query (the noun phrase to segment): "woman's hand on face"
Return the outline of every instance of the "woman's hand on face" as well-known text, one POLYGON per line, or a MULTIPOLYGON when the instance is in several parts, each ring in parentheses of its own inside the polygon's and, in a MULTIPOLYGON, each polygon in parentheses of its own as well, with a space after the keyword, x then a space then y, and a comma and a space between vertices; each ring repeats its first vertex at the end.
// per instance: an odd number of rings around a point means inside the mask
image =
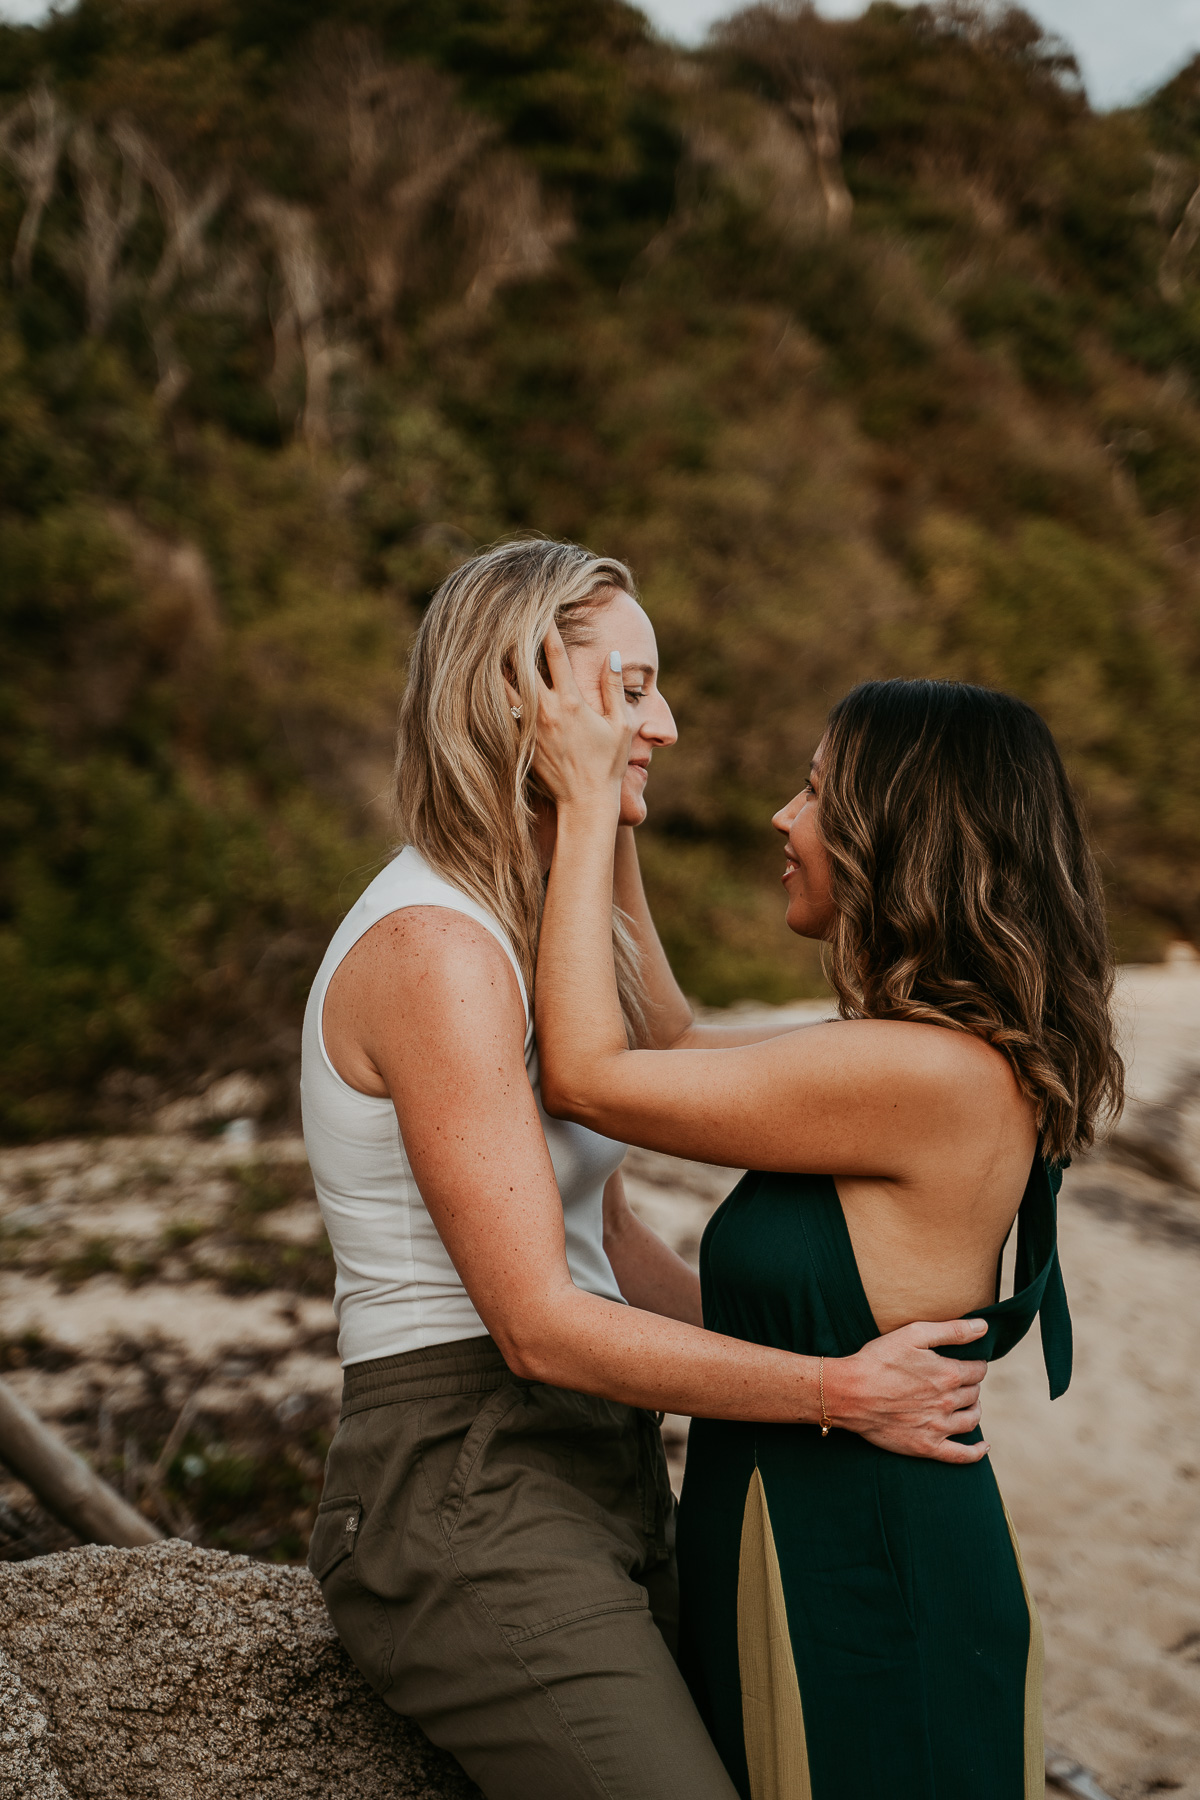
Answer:
MULTIPOLYGON (((619 812, 621 788, 629 757, 634 732, 625 698, 620 656, 614 650, 606 660, 600 683, 601 711, 588 703, 582 695, 557 627, 552 626, 543 645, 551 682, 542 680, 538 704, 533 770, 559 808, 599 803, 619 812)), ((517 704, 519 696, 510 688, 510 700, 517 704)))
POLYGON ((853 1357, 825 1360, 826 1404, 834 1424, 854 1431, 887 1451, 957 1463, 975 1463, 988 1453, 988 1443, 960 1444, 949 1440, 973 1430, 980 1420, 980 1385, 988 1369, 985 1361, 962 1361, 937 1355, 933 1346, 968 1343, 986 1334, 983 1320, 969 1319, 940 1324, 913 1323, 869 1342, 853 1357))

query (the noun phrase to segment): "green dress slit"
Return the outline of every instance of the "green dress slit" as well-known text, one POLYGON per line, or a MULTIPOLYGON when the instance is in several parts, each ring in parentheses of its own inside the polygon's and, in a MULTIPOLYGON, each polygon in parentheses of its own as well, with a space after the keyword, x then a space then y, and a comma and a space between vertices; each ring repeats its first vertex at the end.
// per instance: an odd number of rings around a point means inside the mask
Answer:
MULTIPOLYGON (((1012 1528, 988 1460, 961 1467, 885 1452, 847 1431, 699 1419, 692 1425, 677 1535, 681 1586, 681 1664, 705 1723, 744 1800, 1042 1800, 1041 1633, 1012 1528)), ((800 1353, 843 1357, 877 1335, 833 1178, 751 1171, 708 1223, 701 1250, 704 1323, 714 1331, 800 1353)), ((1036 1156, 1018 1214, 1014 1294, 974 1313, 989 1323, 985 1338, 941 1352, 962 1359, 999 1358, 1024 1336, 1038 1313, 1052 1398, 1066 1390, 1071 1370, 1071 1326, 1056 1248, 1056 1197, 1062 1172, 1036 1156)))

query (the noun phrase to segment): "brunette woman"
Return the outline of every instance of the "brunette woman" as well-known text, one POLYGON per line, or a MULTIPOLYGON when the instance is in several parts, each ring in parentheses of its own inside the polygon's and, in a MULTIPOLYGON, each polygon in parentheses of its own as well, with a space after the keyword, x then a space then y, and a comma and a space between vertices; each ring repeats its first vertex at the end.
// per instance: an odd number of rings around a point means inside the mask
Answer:
MULTIPOLYGON (((377 1692, 451 1750, 491 1800, 732 1800, 733 1790, 673 1660, 676 1620, 673 1507, 655 1412, 662 1408, 720 1419, 816 1420, 821 1374, 816 1358, 701 1328, 697 1278, 627 1209, 618 1169, 624 1146, 586 1127, 550 1120, 542 1109, 528 999, 555 814, 529 772, 539 726, 537 656, 556 623, 577 688, 597 704, 611 646, 625 657, 616 703, 628 718, 609 837, 599 893, 611 1003, 637 1040, 665 1046, 723 1041, 695 1024, 667 968, 645 906, 632 840, 654 751, 675 741, 674 721, 658 689, 655 638, 623 566, 566 544, 507 543, 468 562, 436 594, 417 635, 401 717, 396 796, 407 847, 377 877, 337 931, 314 984, 305 1023, 303 1090, 305 1137, 336 1262, 344 1402, 309 1557, 342 1640, 377 1692)), ((960 1323, 904 1329, 824 1366, 825 1391, 845 1426, 907 1453, 970 1464, 981 1450, 949 1440, 977 1422, 981 1363, 948 1364, 927 1346, 969 1343, 980 1328, 960 1323)))
POLYGON ((1123 1080, 1108 1013, 1112 978, 1100 883, 1074 797, 1047 726, 1019 699, 956 683, 865 683, 834 707, 804 790, 779 813, 789 928, 825 942, 842 1020, 735 1048, 629 1049, 618 1010, 601 895, 610 879, 617 792, 628 734, 619 674, 605 679, 602 718, 581 699, 563 651, 551 641, 536 766, 557 804, 557 832, 538 962, 537 1017, 544 1101, 553 1115, 659 1150, 752 1169, 710 1221, 701 1252, 704 1325, 728 1338, 818 1358, 819 1418, 802 1422, 708 1414, 693 1424, 680 1520, 681 1659, 698 1706, 743 1800, 1042 1800, 1041 1637, 1012 1529, 987 1460, 958 1468, 913 1458, 844 1430, 834 1360, 911 1319, 952 1314, 985 1321, 984 1356, 1005 1355, 1038 1315, 1052 1397, 1068 1385, 1071 1328, 1055 1244, 1055 1194, 1068 1153, 1091 1142, 1098 1111, 1119 1105, 1123 1080), (1000 1298, 999 1260, 1016 1219, 1015 1291, 1000 1298))

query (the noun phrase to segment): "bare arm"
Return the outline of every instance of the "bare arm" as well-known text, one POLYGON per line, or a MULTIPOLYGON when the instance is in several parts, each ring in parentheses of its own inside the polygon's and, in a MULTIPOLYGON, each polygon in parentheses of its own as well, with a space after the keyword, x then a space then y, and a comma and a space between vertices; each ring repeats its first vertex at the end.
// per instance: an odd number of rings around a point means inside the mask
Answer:
POLYGON ((611 1176, 604 1191, 604 1247, 622 1295, 633 1306, 697 1326, 703 1325, 699 1276, 632 1211, 626 1197, 621 1170, 611 1176))
MULTIPOLYGON (((524 1012, 510 964, 490 934, 458 913, 415 907, 393 915, 367 934, 334 979, 326 1009, 326 1038, 332 1056, 342 1028, 391 1097, 421 1193, 479 1314, 513 1370, 529 1378, 646 1407, 703 1416, 780 1421, 813 1421, 819 1417, 817 1361, 712 1333, 653 1309, 680 1299, 694 1305, 693 1276, 685 1291, 662 1265, 626 1279, 644 1283, 639 1305, 624 1306, 577 1290, 567 1267, 561 1201, 523 1060, 524 1012)), ((967 1342, 977 1333, 970 1325, 909 1326, 847 1358, 826 1360, 825 1391, 835 1421, 888 1448, 956 1462, 976 1461, 982 1450, 946 1441, 976 1424, 982 1365, 939 1358, 928 1345, 967 1342)), ((614 1205, 614 1241, 632 1230, 614 1205)))
POLYGON ((648 998, 649 1047, 657 1049, 673 1048, 726 1047, 762 1042, 801 1027, 793 1023, 762 1023, 751 1025, 715 1025, 698 1023, 675 977, 665 953, 646 899, 633 827, 618 826, 614 857, 613 892, 617 904, 627 917, 641 955, 643 976, 648 998))

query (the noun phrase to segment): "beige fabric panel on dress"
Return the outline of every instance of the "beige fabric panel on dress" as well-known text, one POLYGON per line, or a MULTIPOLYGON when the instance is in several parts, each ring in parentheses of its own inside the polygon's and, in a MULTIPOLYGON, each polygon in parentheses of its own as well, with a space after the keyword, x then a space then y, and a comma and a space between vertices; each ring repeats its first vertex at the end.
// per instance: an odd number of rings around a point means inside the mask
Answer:
POLYGON ((1004 1511, 1029 1614, 1030 1632, 1025 1691, 1025 1800, 1045 1800, 1045 1760, 1043 1710, 1044 1643, 1040 1617, 1026 1577, 1020 1547, 1012 1520, 1005 1505, 1004 1511))
POLYGON ((802 1705, 791 1645, 783 1586, 762 1478, 756 1467, 747 1492, 740 1548, 738 1592, 738 1642, 744 1735, 752 1800, 811 1800, 811 1784, 802 1705))

